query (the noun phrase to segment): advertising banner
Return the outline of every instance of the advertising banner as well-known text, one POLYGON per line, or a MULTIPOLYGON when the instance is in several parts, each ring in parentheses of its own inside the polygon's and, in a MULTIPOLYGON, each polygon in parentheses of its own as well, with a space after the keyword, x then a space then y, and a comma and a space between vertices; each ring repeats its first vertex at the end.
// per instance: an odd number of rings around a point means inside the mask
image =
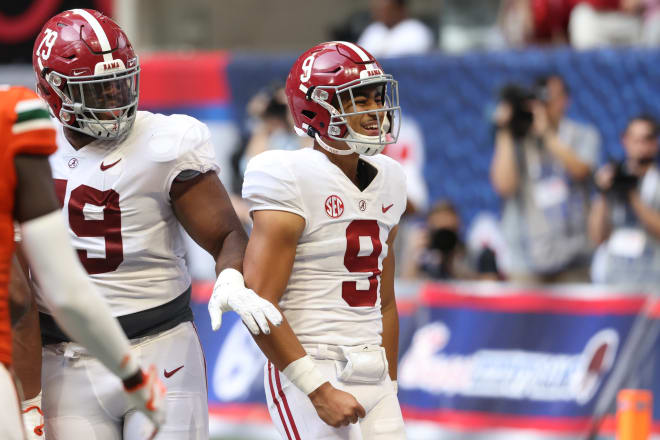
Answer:
MULTIPOLYGON (((660 382, 654 373, 656 311, 650 307, 647 295, 582 286, 564 287, 557 289, 522 289, 506 284, 426 284, 413 300, 400 301, 399 398, 411 438, 512 438, 586 438, 596 408, 606 408, 609 413, 600 422, 600 432, 606 435, 614 433, 613 400, 619 387, 637 387, 660 391, 660 382), (630 357, 623 348, 630 343, 636 344, 630 357), (617 381, 613 393, 604 391, 612 380, 617 381), (639 336, 631 343, 631 331, 639 336)), ((250 420, 258 424, 268 424, 263 387, 263 356, 235 315, 226 314, 219 333, 211 333, 205 302, 200 301, 195 312, 208 363, 209 397, 213 415, 236 420, 250 420)), ((660 409, 655 405, 654 424, 660 422, 660 409)), ((202 299, 204 287, 196 288, 198 298, 202 299)))

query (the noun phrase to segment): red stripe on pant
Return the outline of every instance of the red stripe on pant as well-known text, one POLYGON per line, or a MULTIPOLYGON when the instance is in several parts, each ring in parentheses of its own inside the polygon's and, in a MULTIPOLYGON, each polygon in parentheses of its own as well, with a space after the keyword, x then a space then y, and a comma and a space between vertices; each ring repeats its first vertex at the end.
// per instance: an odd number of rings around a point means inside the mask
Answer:
MULTIPOLYGON (((272 375, 273 371, 271 370, 276 370, 273 365, 269 360, 268 362, 268 372, 269 386, 271 393, 272 399, 276 406, 283 426, 287 436, 288 440, 291 440, 291 436, 288 429, 287 424, 285 419, 274 389, 273 384, 272 375)), ((275 374, 278 374, 278 371, 274 371, 275 374)))
POLYGON ((280 379, 279 371, 274 367, 274 373, 275 375, 278 392, 281 398, 285 408, 285 410, 290 421, 293 432, 296 440, 301 440, 295 423, 290 410, 287 399, 282 389, 280 379))

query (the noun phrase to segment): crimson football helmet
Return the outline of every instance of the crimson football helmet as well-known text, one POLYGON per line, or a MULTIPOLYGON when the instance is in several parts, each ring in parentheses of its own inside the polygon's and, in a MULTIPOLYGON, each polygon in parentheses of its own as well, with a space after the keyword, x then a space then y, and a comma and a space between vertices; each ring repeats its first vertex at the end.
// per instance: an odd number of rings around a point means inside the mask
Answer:
POLYGON ((109 18, 98 11, 87 9, 73 9, 55 15, 43 27, 34 44, 33 65, 37 78, 37 92, 49 105, 53 115, 69 128, 99 139, 118 139, 129 131, 136 117, 139 92, 139 61, 127 37, 120 27, 109 18))
POLYGON ((294 122, 296 132, 301 136, 308 135, 316 139, 322 147, 335 154, 345 155, 354 153, 372 155, 380 153, 387 144, 395 143, 398 137, 398 124, 393 124, 394 118, 400 118, 400 109, 398 95, 398 85, 391 75, 385 74, 376 59, 360 46, 349 42, 335 41, 320 44, 303 53, 295 62, 288 76, 286 84, 286 94, 294 122), (355 100, 355 90, 367 86, 383 86, 383 106, 376 110, 346 112, 341 97, 348 96, 352 102, 352 110, 356 109, 355 100), (348 123, 347 116, 373 112, 377 117, 379 135, 369 136, 356 132, 348 123), (330 147, 322 138, 345 141, 349 147, 348 151, 330 147), (394 134, 390 131, 393 126, 397 127, 394 134))

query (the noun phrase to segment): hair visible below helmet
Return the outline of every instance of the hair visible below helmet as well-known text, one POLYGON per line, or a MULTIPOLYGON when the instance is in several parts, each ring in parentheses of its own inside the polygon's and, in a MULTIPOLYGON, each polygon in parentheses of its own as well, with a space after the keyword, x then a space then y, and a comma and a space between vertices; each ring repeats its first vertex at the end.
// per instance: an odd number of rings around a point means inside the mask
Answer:
POLYGON ((319 44, 308 50, 298 58, 291 69, 286 82, 286 94, 294 122, 296 132, 301 136, 308 135, 316 139, 321 146, 332 153, 342 155, 355 153, 367 155, 379 154, 387 144, 395 143, 398 137, 398 125, 395 133, 391 133, 394 118, 400 118, 400 112, 397 83, 391 75, 385 74, 375 58, 358 45, 347 42, 336 41, 319 44), (376 110, 355 111, 354 91, 364 86, 383 86, 383 107, 376 110), (376 114, 379 134, 375 136, 369 136, 358 133, 350 127, 346 117, 365 113, 376 114), (335 149, 324 142, 323 137, 346 142, 350 149, 346 150, 335 149), (345 112, 342 100, 343 96, 349 96, 353 103, 351 112, 345 112))
POLYGON ((33 55, 33 65, 37 78, 37 92, 49 105, 53 115, 66 127, 99 139, 117 139, 128 133, 136 117, 139 92, 139 64, 138 59, 127 37, 120 27, 109 18, 98 11, 87 9, 72 9, 55 15, 46 23, 35 41, 33 55))

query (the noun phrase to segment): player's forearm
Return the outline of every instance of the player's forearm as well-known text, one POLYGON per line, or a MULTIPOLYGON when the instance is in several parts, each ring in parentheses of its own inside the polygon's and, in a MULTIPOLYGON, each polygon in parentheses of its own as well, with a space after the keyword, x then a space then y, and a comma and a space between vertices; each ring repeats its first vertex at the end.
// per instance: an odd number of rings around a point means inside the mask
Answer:
POLYGON ((11 325, 14 326, 28 313, 32 296, 29 289, 27 281, 18 261, 16 257, 13 257, 10 273, 9 292, 9 303, 10 309, 11 325))
POLYGON ((41 390, 41 377, 42 355, 41 337, 37 306, 33 295, 30 294, 28 298, 31 302, 27 313, 13 326, 12 333, 12 343, 13 367, 20 383, 23 393, 23 399, 31 399, 37 396, 41 390))
POLYGON ((630 202, 635 213, 649 234, 660 240, 660 213, 654 210, 643 202, 638 191, 632 191, 629 198, 630 202))
POLYGON ((314 362, 301 345, 285 318, 281 325, 273 329, 269 335, 261 334, 253 337, 267 358, 300 390, 314 401, 314 392, 320 389, 322 385, 328 383, 327 379, 323 376, 314 362))
POLYGON ((588 164, 582 161, 569 146, 563 143, 557 134, 553 132, 550 132, 543 137, 547 148, 563 165, 569 174, 574 180, 579 181, 586 179, 589 175, 591 170, 588 164))
POLYGON ((242 229, 235 229, 228 233, 225 237, 217 254, 215 270, 217 275, 218 274, 227 268, 233 268, 243 273, 243 262, 247 241, 247 237, 242 229))
POLYGON ((389 368, 389 375, 392 381, 397 380, 398 356, 399 322, 398 313, 394 300, 382 309, 382 321, 383 327, 382 344, 385 349, 389 368))
POLYGON ((282 323, 279 327, 272 327, 270 335, 262 334, 254 336, 255 341, 267 358, 282 372, 289 364, 306 355, 305 351, 285 317, 282 323))

